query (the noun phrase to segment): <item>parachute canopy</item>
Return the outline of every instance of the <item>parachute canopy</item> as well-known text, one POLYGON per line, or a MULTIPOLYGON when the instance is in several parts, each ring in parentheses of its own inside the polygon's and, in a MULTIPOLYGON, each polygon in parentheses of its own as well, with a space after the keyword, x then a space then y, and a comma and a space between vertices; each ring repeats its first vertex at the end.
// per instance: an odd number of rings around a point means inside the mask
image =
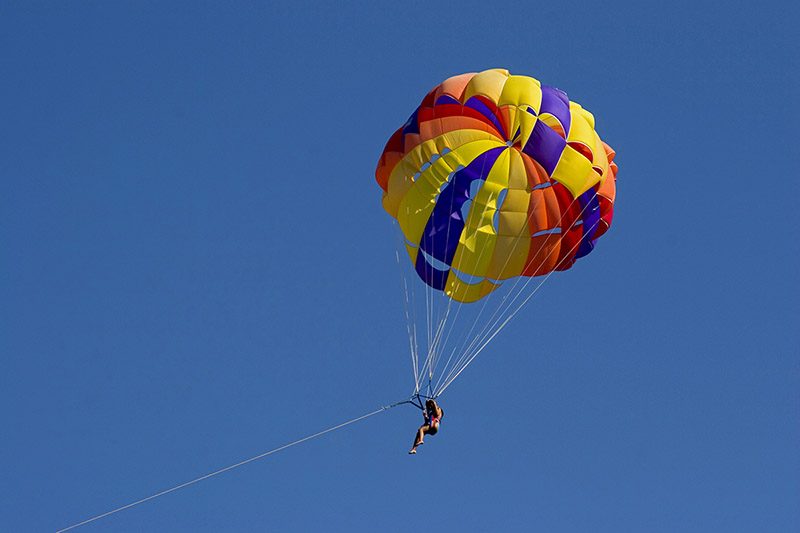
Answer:
POLYGON ((594 116, 557 88, 543 86, 533 77, 513 75, 501 68, 451 77, 430 91, 402 127, 387 142, 376 169, 376 179, 383 191, 383 207, 399 223, 407 253, 418 276, 430 287, 459 302, 475 302, 495 290, 503 280, 520 276, 537 276, 570 268, 577 259, 591 252, 598 238, 606 232, 612 220, 617 168, 613 150, 596 134, 594 116))

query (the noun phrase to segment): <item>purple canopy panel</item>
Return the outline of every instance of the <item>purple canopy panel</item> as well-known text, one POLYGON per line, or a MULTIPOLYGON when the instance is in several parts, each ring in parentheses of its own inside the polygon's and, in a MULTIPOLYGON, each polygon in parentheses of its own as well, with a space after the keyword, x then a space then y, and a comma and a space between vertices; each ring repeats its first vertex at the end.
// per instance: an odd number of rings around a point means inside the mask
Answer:
POLYGON ((457 172, 440 194, 431 215, 428 220, 419 245, 421 249, 432 257, 448 265, 452 263, 465 223, 461 215, 461 209, 463 205, 470 197, 470 186, 476 180, 485 180, 495 162, 499 156, 508 147, 502 146, 487 151, 477 157, 468 165, 457 172))
POLYGON ((570 131, 571 123, 571 115, 569 107, 569 100, 567 94, 559 89, 548 86, 542 86, 542 98, 540 114, 545 113, 552 115, 558 119, 562 126, 566 135, 570 131))
POLYGON ((600 214, 599 203, 596 191, 590 189, 578 197, 581 209, 582 231, 583 231, 580 244, 577 252, 575 258, 579 258, 589 254, 594 249, 594 241, 593 236, 598 226, 600 219, 600 214))
POLYGON ((522 151, 537 161, 545 170, 550 177, 556 166, 567 143, 564 139, 553 130, 541 121, 537 121, 527 142, 523 148, 522 151))
POLYGON ((447 94, 442 94, 444 95, 439 96, 435 102, 433 106, 444 105, 451 105, 453 104, 458 105, 462 105, 459 100, 447 94))
POLYGON ((476 97, 471 97, 465 104, 465 106, 469 107, 481 113, 492 122, 505 139, 507 139, 504 127, 503 127, 495 113, 479 99, 476 97))
POLYGON ((449 270, 440 270, 436 268, 428 262, 423 253, 419 250, 415 264, 415 269, 421 279, 428 285, 435 289, 440 290, 444 289, 449 272, 449 270))

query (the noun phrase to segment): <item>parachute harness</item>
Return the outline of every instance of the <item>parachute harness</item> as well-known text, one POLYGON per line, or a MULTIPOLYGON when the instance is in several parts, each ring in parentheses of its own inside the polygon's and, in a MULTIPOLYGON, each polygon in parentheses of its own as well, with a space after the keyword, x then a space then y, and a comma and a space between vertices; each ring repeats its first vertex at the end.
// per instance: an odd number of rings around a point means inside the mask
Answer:
POLYGON ((424 400, 435 400, 437 397, 428 396, 417 392, 412 395, 410 399, 401 403, 409 403, 413 405, 424 412, 425 410, 424 400))

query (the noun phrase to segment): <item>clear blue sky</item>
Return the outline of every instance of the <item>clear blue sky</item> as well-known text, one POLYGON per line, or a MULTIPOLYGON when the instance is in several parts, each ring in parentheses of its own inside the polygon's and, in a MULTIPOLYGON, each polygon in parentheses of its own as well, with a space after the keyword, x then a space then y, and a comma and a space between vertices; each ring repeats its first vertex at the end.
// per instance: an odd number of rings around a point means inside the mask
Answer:
POLYGON ((372 174, 383 144, 431 87, 450 75, 500 66, 557 85, 596 115, 601 136, 617 149, 620 168, 615 225, 591 256, 551 282, 446 393, 446 426, 414 458, 405 455, 419 414, 403 407, 90 525, 82 531, 407 531, 423 527, 438 531, 656 532, 779 531, 800 530, 800 250, 795 235, 798 187, 796 38, 790 23, 800 18, 795 2, 706 5, 683 3, 474 3, 437 7, 429 3, 248 3, 78 2, 6 2, 0 10, 0 402, 4 427, 0 441, 0 530, 18 532, 55 530, 389 403, 407 394, 412 383, 394 253, 396 237, 372 174))

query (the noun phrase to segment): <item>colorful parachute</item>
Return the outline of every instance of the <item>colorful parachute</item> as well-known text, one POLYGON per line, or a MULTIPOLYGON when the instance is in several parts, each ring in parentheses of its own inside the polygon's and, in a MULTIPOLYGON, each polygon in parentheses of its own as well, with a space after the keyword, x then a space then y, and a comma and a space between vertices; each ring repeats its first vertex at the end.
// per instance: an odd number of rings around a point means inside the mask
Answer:
POLYGON ((519 276, 536 276, 570 268, 575 260, 591 252, 597 239, 607 231, 612 221, 617 167, 613 161, 614 151, 597 136, 593 115, 555 88, 542 85, 534 78, 510 74, 507 70, 497 69, 451 77, 430 91, 404 125, 391 136, 377 165, 376 178, 383 191, 383 207, 400 225, 408 254, 419 277, 429 286, 460 302, 475 302, 495 290, 502 280, 519 276))

